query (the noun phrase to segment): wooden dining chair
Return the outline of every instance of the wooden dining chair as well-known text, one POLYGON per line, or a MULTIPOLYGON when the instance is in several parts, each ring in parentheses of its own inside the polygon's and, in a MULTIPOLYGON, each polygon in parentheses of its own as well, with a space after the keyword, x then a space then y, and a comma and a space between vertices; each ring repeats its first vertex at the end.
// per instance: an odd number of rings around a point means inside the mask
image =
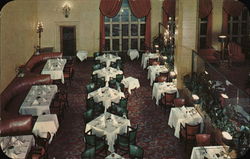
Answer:
POLYGON ((181 107, 185 105, 186 103, 185 99, 183 98, 175 98, 174 101, 174 106, 177 107, 181 107))
POLYGON ((167 109, 173 107, 174 105, 174 99, 176 98, 177 92, 173 92, 175 93, 164 93, 164 94, 161 99, 160 101, 162 101, 160 103, 161 107, 165 109, 165 113, 167 109))
POLYGON ((158 82, 167 82, 168 79, 167 76, 163 76, 159 75, 161 76, 157 76, 155 81, 158 82))
POLYGON ((196 137, 196 145, 199 146, 210 146, 211 142, 211 135, 209 134, 196 134, 195 139, 196 137))

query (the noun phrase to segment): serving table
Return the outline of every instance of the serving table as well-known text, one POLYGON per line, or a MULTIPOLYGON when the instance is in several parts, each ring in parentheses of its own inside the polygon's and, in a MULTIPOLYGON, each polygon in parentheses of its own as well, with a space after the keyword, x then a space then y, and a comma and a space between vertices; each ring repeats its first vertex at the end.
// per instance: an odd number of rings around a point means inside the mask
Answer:
POLYGON ((67 61, 66 59, 57 58, 55 59, 48 59, 41 73, 42 74, 48 74, 50 75, 52 80, 56 80, 61 79, 62 83, 64 83, 64 75, 63 73, 64 67, 67 61))
POLYGON ((42 115, 38 116, 38 117, 32 131, 32 133, 43 138, 46 138, 47 136, 47 132, 50 132, 51 136, 49 143, 51 143, 52 140, 54 135, 55 135, 59 127, 59 124, 58 119, 56 114, 48 114, 46 115, 42 115))
POLYGON ((159 75, 161 72, 164 73, 169 71, 167 67, 164 65, 152 65, 154 66, 150 66, 146 69, 148 69, 148 74, 147 78, 150 79, 150 85, 152 86, 153 83, 157 75, 159 75))
POLYGON ((192 125, 198 125, 196 124, 201 123, 201 130, 199 131, 202 131, 203 127, 203 120, 199 113, 198 113, 194 107, 188 107, 182 106, 184 107, 179 107, 171 108, 170 114, 169 117, 168 124, 170 127, 174 127, 175 129, 174 135, 178 138, 179 138, 179 135, 181 124, 184 126, 185 126, 185 123, 192 125))
POLYGON ((94 101, 97 102, 103 102, 104 108, 105 106, 105 111, 110 107, 112 102, 117 103, 119 103, 120 100, 123 96, 125 99, 125 96, 123 92, 120 92, 112 88, 107 87, 104 87, 100 88, 88 94, 88 99, 92 97, 93 97, 94 101))
POLYGON ((0 137, 0 142, 1 148, 5 154, 9 157, 13 159, 23 159, 27 158, 32 146, 36 145, 35 144, 35 141, 33 135, 24 135, 22 136, 14 136, 0 137))
POLYGON ((54 96, 58 90, 57 85, 33 85, 30 90, 23 102, 19 110, 19 113, 24 115, 29 114, 30 114, 33 116, 38 116, 44 114, 50 114, 50 105, 54 96))
POLYGON ((129 120, 125 118, 117 116, 108 112, 101 114, 100 116, 93 120, 87 123, 86 127, 85 132, 87 132, 92 129, 92 133, 99 137, 106 135, 106 140, 109 147, 108 149, 110 152, 114 152, 114 147, 115 141, 117 137, 117 134, 122 134, 127 132, 127 127, 131 125, 129 120))
POLYGON ((164 93, 171 93, 169 94, 177 92, 177 97, 179 97, 179 93, 177 88, 175 84, 172 82, 157 82, 159 83, 154 83, 152 94, 152 99, 155 98, 156 100, 156 104, 159 105, 159 101, 164 93))
POLYGON ((114 54, 104 54, 100 56, 98 56, 94 59, 96 60, 100 60, 100 62, 105 62, 106 63, 106 67, 109 67, 111 63, 112 62, 116 62, 116 61, 121 59, 121 57, 113 55, 114 54))
POLYGON ((205 158, 210 159, 230 159, 230 157, 227 153, 226 149, 230 148, 227 146, 206 146, 202 147, 193 147, 190 159, 201 159, 205 158))

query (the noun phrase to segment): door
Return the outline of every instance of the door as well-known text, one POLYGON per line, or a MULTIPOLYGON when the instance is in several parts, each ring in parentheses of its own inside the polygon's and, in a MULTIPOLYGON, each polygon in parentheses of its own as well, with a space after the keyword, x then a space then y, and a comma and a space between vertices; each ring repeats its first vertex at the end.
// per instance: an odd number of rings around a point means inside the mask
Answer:
POLYGON ((75 56, 76 54, 76 27, 74 26, 60 26, 60 34, 61 48, 61 52, 63 52, 63 56, 75 56))

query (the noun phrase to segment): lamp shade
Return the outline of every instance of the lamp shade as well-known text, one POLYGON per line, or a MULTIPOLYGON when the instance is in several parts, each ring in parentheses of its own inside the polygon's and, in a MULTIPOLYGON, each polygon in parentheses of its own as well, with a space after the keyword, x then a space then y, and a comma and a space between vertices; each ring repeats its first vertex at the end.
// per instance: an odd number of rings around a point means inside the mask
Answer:
POLYGON ((219 35, 221 36, 218 36, 218 41, 221 42, 226 42, 227 40, 227 36, 223 35, 219 35))

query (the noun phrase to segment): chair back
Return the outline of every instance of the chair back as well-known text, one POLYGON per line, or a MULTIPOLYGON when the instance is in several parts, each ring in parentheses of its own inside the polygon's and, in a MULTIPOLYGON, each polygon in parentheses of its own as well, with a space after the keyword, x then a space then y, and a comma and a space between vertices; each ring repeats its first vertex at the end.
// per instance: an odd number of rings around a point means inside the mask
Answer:
POLYGON ((158 82, 166 82, 168 80, 167 76, 161 76, 161 75, 157 77, 156 80, 158 82))
POLYGON ((148 64, 151 65, 153 65, 154 62, 157 61, 157 58, 149 58, 148 60, 148 64))
POLYGON ((187 136, 194 136, 200 132, 200 127, 201 123, 200 123, 196 125, 190 125, 186 123, 185 125, 186 131, 187 136))
POLYGON ((91 77, 92 82, 96 83, 98 78, 97 74, 92 74, 91 77))
POLYGON ((209 134, 196 134, 196 142, 197 146, 210 146, 211 142, 211 135, 209 134))
POLYGON ((93 109, 89 109, 89 110, 83 113, 85 123, 87 123, 93 119, 93 109))
POLYGON ((177 107, 181 107, 185 105, 185 99, 183 98, 175 98, 174 101, 174 106, 177 107))
POLYGON ((104 87, 105 85, 105 78, 103 77, 101 77, 97 79, 98 86, 100 87, 104 87))
POLYGON ((154 61, 153 60, 152 65, 160 65, 160 61, 154 61))
POLYGON ((134 158, 143 159, 144 151, 141 147, 134 145, 130 145, 129 148, 129 154, 130 158, 134 158))
POLYGON ((94 159, 95 158, 95 154, 96 152, 95 147, 90 147, 92 148, 86 148, 82 154, 81 155, 81 159, 94 159))
POLYGON ((116 115, 120 116, 121 117, 125 114, 127 118, 128 114, 128 113, 127 109, 119 106, 117 106, 116 109, 117 110, 116 115))
POLYGON ((101 55, 101 53, 99 52, 94 52, 94 58, 95 58, 101 55))
POLYGON ((90 83, 86 85, 87 94, 88 93, 89 93, 95 90, 95 83, 90 83))
POLYGON ((121 98, 119 103, 120 107, 126 108, 127 110, 127 103, 128 99, 126 98, 121 98))
POLYGON ((98 64, 94 64, 92 67, 93 71, 97 70, 102 68, 102 66, 99 62, 98 64))
POLYGON ((86 144, 90 146, 95 146, 96 142, 96 135, 89 134, 85 133, 84 137, 85 141, 86 144))
POLYGON ((123 74, 117 74, 116 76, 116 80, 117 82, 121 82, 123 78, 123 74))
POLYGON ((165 93, 165 98, 166 102, 173 102, 176 96, 176 92, 174 93, 165 93))
POLYGON ((129 136, 129 140, 130 144, 135 144, 136 146, 136 141, 137 131, 138 127, 134 128, 130 127, 127 128, 129 129, 133 129, 128 132, 129 136))
POLYGON ((94 107, 95 101, 94 103, 94 98, 92 96, 90 99, 89 97, 86 101, 87 107, 87 109, 93 109, 94 107))

